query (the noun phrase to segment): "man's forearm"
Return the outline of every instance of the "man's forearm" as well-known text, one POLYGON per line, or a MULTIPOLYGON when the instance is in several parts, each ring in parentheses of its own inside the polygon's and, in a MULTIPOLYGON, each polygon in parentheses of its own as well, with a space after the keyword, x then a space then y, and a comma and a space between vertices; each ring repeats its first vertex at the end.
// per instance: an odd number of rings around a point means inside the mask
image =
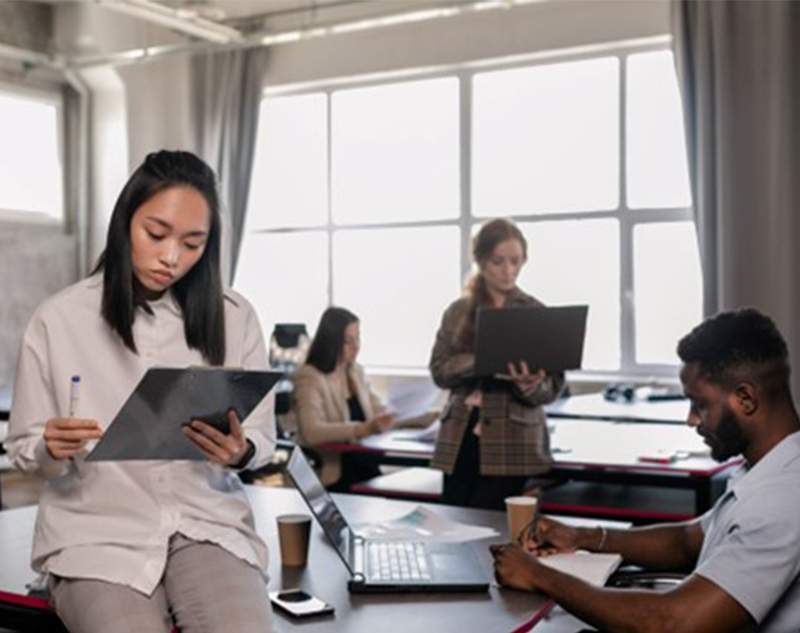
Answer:
POLYGON ((546 567, 542 566, 537 573, 534 581, 536 589, 550 596, 565 609, 583 621, 601 630, 611 633, 625 633, 630 632, 643 633, 651 631, 660 632, 676 630, 676 625, 666 607, 664 596, 650 592, 626 590, 599 589, 581 580, 546 567))
POLYGON ((597 528, 583 528, 578 530, 578 548, 596 552, 606 552, 619 553, 626 562, 651 569, 670 570, 691 568, 695 564, 702 542, 702 535, 698 526, 690 523, 677 523, 672 525, 644 527, 621 530, 597 528))

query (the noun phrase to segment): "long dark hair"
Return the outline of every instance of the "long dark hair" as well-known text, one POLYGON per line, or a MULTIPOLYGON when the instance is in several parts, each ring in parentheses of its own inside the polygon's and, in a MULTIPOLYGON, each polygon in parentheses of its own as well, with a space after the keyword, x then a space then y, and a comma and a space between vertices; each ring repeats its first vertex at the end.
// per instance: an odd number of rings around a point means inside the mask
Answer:
MULTIPOLYGON (((524 260, 527 260, 527 242, 523 234, 513 221, 503 218, 497 218, 484 224, 473 239, 472 259, 481 269, 500 243, 513 239, 519 241, 522 247, 524 260)), ((456 339, 463 346, 471 350, 474 345, 476 316, 479 308, 491 305, 491 298, 482 271, 480 270, 471 277, 466 286, 466 292, 469 302, 469 308, 457 331, 456 339)))
POLYGON ((223 287, 220 269, 220 208, 215 173, 205 162, 191 152, 162 150, 148 155, 131 176, 117 199, 109 225, 105 250, 100 256, 92 274, 103 272, 104 283, 101 312, 104 319, 131 351, 138 352, 132 331, 137 308, 151 311, 132 270, 130 228, 133 215, 140 207, 157 194, 172 187, 185 187, 193 189, 203 196, 210 211, 211 221, 203 255, 186 275, 172 286, 171 290, 183 313, 185 337, 188 347, 199 350, 210 365, 222 365, 226 356, 223 287))
POLYGON ((344 346, 345 330, 350 324, 359 321, 358 317, 347 309, 339 307, 329 307, 323 314, 321 318, 307 356, 306 362, 325 374, 331 373, 336 367, 344 346))

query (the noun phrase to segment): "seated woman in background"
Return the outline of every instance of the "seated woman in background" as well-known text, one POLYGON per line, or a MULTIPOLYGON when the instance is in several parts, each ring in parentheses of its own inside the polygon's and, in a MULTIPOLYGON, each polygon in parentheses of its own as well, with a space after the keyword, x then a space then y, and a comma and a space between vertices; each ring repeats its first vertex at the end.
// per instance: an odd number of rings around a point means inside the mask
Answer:
POLYGON ((527 257, 527 243, 519 228, 510 220, 496 219, 485 224, 473 240, 473 258, 479 269, 467 286, 466 295, 452 303, 444 313, 431 355, 430 370, 435 383, 450 392, 437 440, 432 466, 444 471, 444 499, 446 503, 476 507, 503 508, 505 497, 522 494, 529 477, 546 473, 552 464, 543 405, 553 401, 559 394, 564 384, 563 374, 549 376, 523 363, 517 367, 509 364, 509 377, 478 378, 474 376, 475 321, 480 308, 533 307, 543 304, 521 290, 515 283, 527 257))
MULTIPOLYGON (((294 377, 293 399, 297 418, 300 445, 315 447, 328 443, 353 443, 367 436, 384 432, 395 423, 395 417, 386 411, 385 406, 367 383, 364 370, 356 361, 360 347, 359 319, 351 312, 341 307, 330 307, 323 313, 305 363, 294 377)), ((346 490, 354 483, 379 475, 378 467, 361 452, 340 453, 323 453, 322 482, 333 489, 346 490)), ((438 414, 421 416, 431 423, 438 414)))

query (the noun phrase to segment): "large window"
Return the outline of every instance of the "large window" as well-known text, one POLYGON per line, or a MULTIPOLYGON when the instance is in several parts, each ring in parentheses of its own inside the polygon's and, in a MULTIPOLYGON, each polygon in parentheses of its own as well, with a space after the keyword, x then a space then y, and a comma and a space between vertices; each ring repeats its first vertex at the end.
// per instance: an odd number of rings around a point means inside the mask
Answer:
POLYGON ((41 94, 7 89, 0 85, 0 176, 0 216, 21 219, 47 218, 62 221, 64 215, 60 107, 58 99, 41 94))
POLYGON ((701 281, 688 184, 680 104, 671 53, 666 50, 625 49, 604 56, 551 58, 545 62, 465 69, 456 73, 266 96, 263 100, 250 206, 236 285, 255 302, 267 333, 277 321, 303 321, 313 331, 326 304, 344 305, 362 317, 362 360, 371 367, 425 368, 443 308, 458 295, 470 268, 469 237, 488 217, 507 216, 518 222, 529 243, 529 259, 519 285, 549 305, 589 303, 590 316, 583 368, 599 372, 658 375, 676 371, 675 340, 700 319, 701 281))

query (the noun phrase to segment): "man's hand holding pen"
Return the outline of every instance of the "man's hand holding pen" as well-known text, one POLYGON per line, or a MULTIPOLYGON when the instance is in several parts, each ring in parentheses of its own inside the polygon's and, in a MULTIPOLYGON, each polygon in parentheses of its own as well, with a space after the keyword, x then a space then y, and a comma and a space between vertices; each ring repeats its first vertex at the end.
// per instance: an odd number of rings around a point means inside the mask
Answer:
POLYGON ((521 533, 517 543, 512 543, 489 546, 494 559, 495 577, 500 585, 517 589, 531 591, 537 588, 536 580, 541 568, 537 558, 563 552, 574 552, 579 546, 579 534, 576 529, 553 520, 544 518, 534 518, 521 533))
POLYGON ((194 420, 188 425, 183 428, 184 434, 201 449, 212 462, 226 466, 234 466, 240 464, 250 449, 250 445, 247 440, 237 414, 234 410, 230 410, 227 414, 230 430, 230 434, 225 434, 212 426, 200 420, 194 420))

